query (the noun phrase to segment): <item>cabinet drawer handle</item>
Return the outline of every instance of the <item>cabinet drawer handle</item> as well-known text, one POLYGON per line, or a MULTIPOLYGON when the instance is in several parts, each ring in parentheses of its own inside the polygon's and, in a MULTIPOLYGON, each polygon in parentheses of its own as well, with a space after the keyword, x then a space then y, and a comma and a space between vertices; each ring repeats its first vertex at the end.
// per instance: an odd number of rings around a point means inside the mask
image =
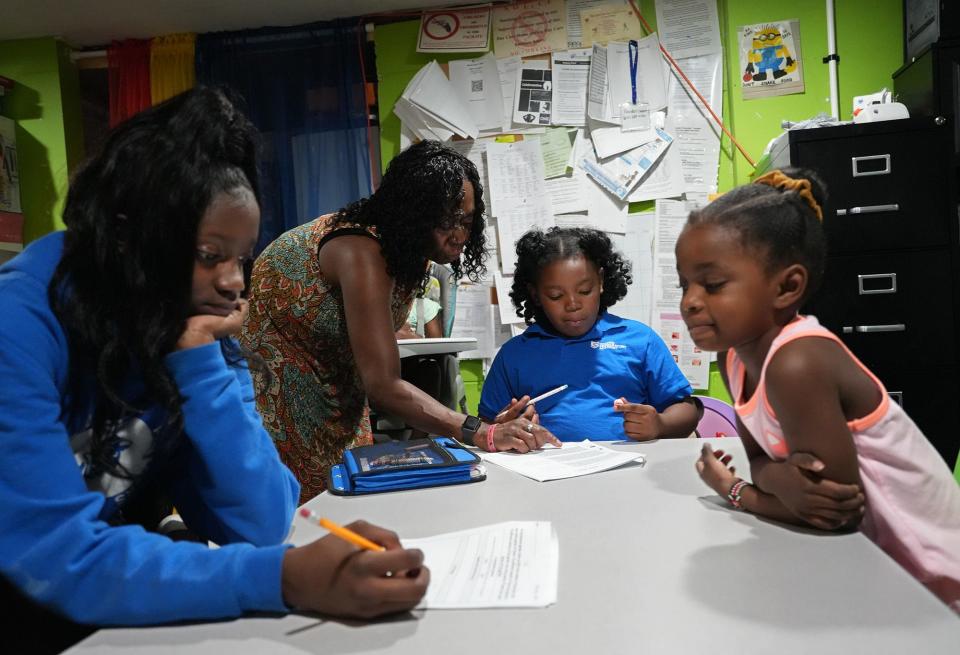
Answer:
POLYGON ((881 175, 885 175, 891 173, 891 158, 890 154, 885 154, 881 155, 865 156, 851 158, 852 164, 852 174, 854 178, 859 177, 881 175), (860 165, 875 161, 882 161, 884 166, 883 170, 861 170, 860 165))
POLYGON ((841 331, 845 334, 850 334, 854 332, 861 333, 901 332, 905 331, 906 327, 905 324, 891 324, 887 325, 869 325, 843 326, 841 331))
POLYGON ((897 293, 897 277, 896 273, 888 273, 884 274, 858 274, 858 287, 860 295, 889 294, 897 293), (865 288, 864 282, 872 280, 889 280, 888 286, 881 288, 865 288))
POLYGON ((896 203, 892 204, 886 204, 855 207, 849 209, 841 209, 835 210, 838 216, 862 214, 899 211, 899 204, 896 203))

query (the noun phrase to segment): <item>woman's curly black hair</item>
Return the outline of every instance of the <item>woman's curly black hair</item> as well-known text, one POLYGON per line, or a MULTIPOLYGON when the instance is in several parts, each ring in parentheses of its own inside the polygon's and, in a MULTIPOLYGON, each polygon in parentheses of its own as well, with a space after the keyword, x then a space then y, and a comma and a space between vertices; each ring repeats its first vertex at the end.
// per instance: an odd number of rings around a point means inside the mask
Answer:
POLYGON ((483 190, 476 167, 469 159, 437 141, 422 141, 407 148, 391 161, 376 192, 369 197, 350 204, 338 213, 336 222, 340 224, 357 223, 376 227, 381 237, 381 249, 389 272, 401 289, 422 291, 426 280, 426 264, 433 245, 433 230, 441 227, 455 215, 463 198, 463 183, 466 179, 473 185, 475 209, 470 230, 461 259, 450 264, 457 279, 464 276, 476 282, 487 272, 484 263, 486 253, 483 190))
POLYGON ((523 235, 516 244, 517 259, 510 297, 516 309, 517 315, 523 318, 528 325, 534 322, 549 326, 549 320, 533 294, 542 269, 555 261, 583 257, 594 264, 602 274, 602 290, 599 309, 601 313, 626 296, 628 286, 632 283, 631 264, 615 251, 609 236, 598 230, 583 228, 565 228, 553 227, 546 231, 534 230, 523 235))
MULTIPOLYGON (((189 317, 198 225, 214 198, 221 193, 249 192, 259 202, 258 132, 239 110, 226 90, 198 87, 135 115, 112 131, 97 154, 85 163, 70 183, 63 215, 66 229, 62 256, 47 290, 52 309, 65 329, 70 350, 70 396, 79 400, 93 391, 91 476, 106 472, 126 478, 130 474, 112 460, 114 447, 118 441, 117 428, 125 418, 156 402, 166 410, 172 436, 182 434, 183 418, 180 391, 163 360, 174 349, 189 317), (123 398, 123 390, 133 371, 144 383, 143 393, 136 399, 123 398)), ((228 361, 239 364, 243 354, 231 341, 220 342, 228 361)), ((177 436, 163 443, 154 443, 154 453, 173 449, 177 436)))

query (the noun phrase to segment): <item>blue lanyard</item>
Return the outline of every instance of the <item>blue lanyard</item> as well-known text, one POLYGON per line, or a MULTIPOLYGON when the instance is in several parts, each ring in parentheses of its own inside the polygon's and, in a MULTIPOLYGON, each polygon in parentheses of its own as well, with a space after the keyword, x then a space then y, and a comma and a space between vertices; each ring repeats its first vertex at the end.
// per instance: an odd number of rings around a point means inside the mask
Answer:
POLYGON ((630 39, 628 43, 628 54, 630 69, 632 102, 633 106, 637 104, 637 84, 636 84, 638 68, 638 41, 630 39))

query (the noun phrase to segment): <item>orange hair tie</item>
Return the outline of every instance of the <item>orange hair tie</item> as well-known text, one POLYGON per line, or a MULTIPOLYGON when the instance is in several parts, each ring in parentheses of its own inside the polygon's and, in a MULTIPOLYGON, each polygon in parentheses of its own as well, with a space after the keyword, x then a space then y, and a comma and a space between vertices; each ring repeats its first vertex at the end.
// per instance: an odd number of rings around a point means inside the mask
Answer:
POLYGON ((754 184, 764 184, 782 191, 794 191, 807 203, 816 216, 819 221, 823 222, 823 214, 820 206, 815 199, 812 192, 812 186, 809 180, 805 179, 795 179, 788 176, 779 170, 774 170, 754 180, 754 184))

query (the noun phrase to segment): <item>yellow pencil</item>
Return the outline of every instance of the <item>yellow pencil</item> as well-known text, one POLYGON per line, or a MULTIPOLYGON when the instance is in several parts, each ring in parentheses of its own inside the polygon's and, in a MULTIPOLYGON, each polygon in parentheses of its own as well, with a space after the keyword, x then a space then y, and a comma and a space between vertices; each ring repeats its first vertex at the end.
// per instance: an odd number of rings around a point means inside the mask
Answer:
POLYGON ((374 551, 385 551, 386 549, 381 545, 377 544, 345 527, 341 526, 326 518, 319 517, 312 511, 304 507, 299 513, 305 518, 313 520, 322 527, 326 529, 332 534, 346 541, 359 547, 374 551))

